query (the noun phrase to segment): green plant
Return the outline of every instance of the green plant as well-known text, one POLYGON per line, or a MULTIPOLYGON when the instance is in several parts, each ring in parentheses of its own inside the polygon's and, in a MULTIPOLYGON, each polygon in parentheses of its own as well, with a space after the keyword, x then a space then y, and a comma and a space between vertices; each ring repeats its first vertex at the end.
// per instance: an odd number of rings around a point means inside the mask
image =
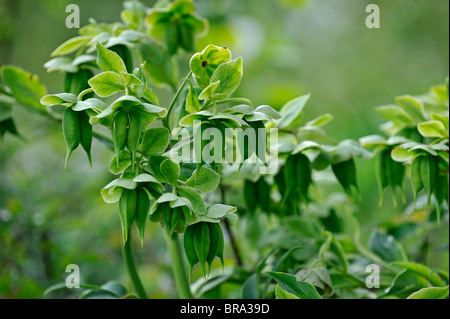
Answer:
MULTIPOLYGON (((165 234, 179 298, 208 297, 224 284, 239 284, 238 297, 294 299, 398 297, 425 298, 446 297, 448 293, 448 273, 443 270, 433 270, 412 258, 399 241, 418 231, 421 223, 432 229, 448 216, 448 85, 433 87, 430 93, 420 97, 404 96, 396 100, 398 105, 378 107, 378 113, 388 121, 382 128, 389 138, 373 135, 361 139, 337 141, 326 133, 324 126, 334 119, 329 113, 306 122, 304 111, 310 96, 305 95, 288 102, 278 111, 267 105, 255 107, 249 99, 235 96, 244 75, 243 58, 233 59, 229 49, 211 44, 196 54, 195 38, 206 33, 207 21, 197 15, 192 0, 177 0, 173 2, 159 1, 151 10, 138 1, 125 1, 122 22, 111 24, 92 22, 80 30, 80 35, 65 42, 52 53, 52 59, 44 65, 48 71, 64 72, 64 93, 50 94, 35 76, 15 66, 3 66, 0 90, 0 136, 9 133, 18 135, 11 113, 12 105, 19 104, 39 114, 61 122, 67 147, 66 167, 73 152, 81 146, 86 153, 92 170, 91 148, 94 137, 114 152, 108 170, 117 177, 100 191, 105 203, 117 204, 122 230, 123 254, 137 297, 148 298, 136 268, 131 239, 135 223, 143 247, 147 221, 160 224, 165 234), (410 172, 415 202, 427 215, 426 220, 414 219, 417 212, 414 208, 406 218, 409 223, 396 221, 373 230, 367 248, 355 212, 362 199, 358 188, 357 165, 359 158, 369 159, 376 155, 378 159, 378 176, 382 191, 391 186, 397 205, 397 192, 406 203, 404 177, 410 172), (262 131, 266 134, 272 127, 278 130, 278 141, 274 146, 266 140, 238 145, 239 137, 229 138, 226 130, 233 130, 239 134, 262 131), (220 225, 224 225, 238 265, 231 270, 215 271, 213 264, 217 257, 224 267, 225 236, 220 225), (383 279, 377 289, 369 289, 365 280, 367 265, 379 265, 383 279), (278 149, 277 170, 270 175, 260 173, 267 164, 268 144, 278 149), (166 108, 152 89, 156 86, 166 86, 174 92, 171 102, 166 108), (203 276, 194 285, 190 284, 197 263, 203 276), (208 142, 200 137, 213 129, 221 133, 208 142), (179 61, 190 67, 185 77, 178 76, 179 61), (179 157, 178 152, 185 146, 194 153, 192 157, 179 157), (242 194, 243 202, 227 196, 229 189, 242 194), (189 277, 186 272, 182 247, 189 265, 189 277), (183 130, 188 133, 184 140, 176 140, 183 130), (234 238, 237 234, 246 238, 237 243, 234 238), (334 192, 337 183, 345 192, 334 192), (231 150, 236 151, 229 162, 227 156, 231 150), (243 257, 240 252, 242 248, 251 253, 243 257), (213 157, 208 162, 204 158, 205 152, 213 157), (426 192, 425 200, 419 193, 426 192)), ((86 290, 80 297, 136 298, 120 285, 109 283, 103 286, 83 285, 86 290)), ((65 286, 56 284, 48 293, 65 286)))
POLYGON ((403 183, 406 173, 406 167, 410 167, 410 177, 415 203, 419 200, 420 191, 425 190, 427 197, 427 206, 431 205, 432 194, 434 195, 437 221, 439 221, 444 201, 448 204, 448 184, 449 164, 448 145, 449 141, 448 96, 448 79, 445 85, 434 86, 427 94, 416 97, 407 95, 396 98, 396 105, 379 106, 376 111, 387 121, 381 128, 389 137, 388 139, 378 135, 373 135, 360 139, 361 144, 367 147, 375 147, 378 154, 378 175, 382 193, 380 201, 382 202, 384 190, 389 186, 392 188, 394 204, 398 203, 395 192, 399 191, 404 201, 406 200, 403 189, 403 183))

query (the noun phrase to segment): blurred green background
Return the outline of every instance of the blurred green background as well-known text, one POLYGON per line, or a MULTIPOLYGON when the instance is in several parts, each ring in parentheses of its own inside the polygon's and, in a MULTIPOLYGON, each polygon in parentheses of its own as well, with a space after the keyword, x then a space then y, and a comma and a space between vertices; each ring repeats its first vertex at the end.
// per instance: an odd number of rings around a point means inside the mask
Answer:
MULTIPOLYGON (((268 104, 278 109, 294 97, 310 92, 312 97, 307 107, 308 119, 323 113, 332 113, 336 120, 326 128, 335 139, 356 139, 366 135, 379 133, 378 127, 383 121, 374 111, 375 106, 392 103, 396 95, 425 93, 431 85, 442 83, 449 72, 449 2, 445 0, 411 1, 299 0, 195 0, 199 14, 210 20, 210 33, 198 43, 199 51, 209 43, 229 47, 235 56, 244 56, 245 74, 240 91, 257 105, 268 104), (381 29, 367 29, 365 8, 370 2, 379 3, 381 11, 381 29)), ((107 171, 112 153, 94 141, 94 171, 92 175, 82 152, 75 153, 67 170, 63 169, 65 149, 61 128, 56 124, 17 107, 13 114, 24 141, 7 135, 0 145, 0 298, 41 298, 44 290, 52 284, 65 280, 67 264, 79 264, 83 282, 100 284, 113 279, 129 285, 121 255, 120 225, 117 207, 103 203, 99 190, 113 178, 107 171)), ((0 64, 15 64, 37 75, 53 94, 62 91, 62 75, 57 73, 47 74, 42 65, 50 59, 49 55, 60 43, 77 34, 77 30, 65 28, 65 7, 73 2, 80 6, 82 26, 92 17, 99 21, 111 23, 120 20, 121 0, 95 1, 89 0, 0 0, 0 64)), ((144 249, 136 249, 144 284, 152 297, 174 297, 169 260, 162 231, 150 224, 144 249)), ((378 191, 374 167, 376 161, 358 161, 359 177, 363 200, 358 217, 368 229, 402 212, 405 207, 393 208, 388 197, 383 207, 378 207, 378 191)), ((438 258, 427 261, 432 266, 448 268, 448 250, 438 258)), ((448 244, 448 228, 443 227, 431 240, 442 241, 442 245, 448 244)), ((170 98, 171 91, 158 89, 163 104, 170 98)), ((182 70, 186 69, 189 56, 182 61, 182 70)), ((150 7, 154 1, 143 0, 150 7)))

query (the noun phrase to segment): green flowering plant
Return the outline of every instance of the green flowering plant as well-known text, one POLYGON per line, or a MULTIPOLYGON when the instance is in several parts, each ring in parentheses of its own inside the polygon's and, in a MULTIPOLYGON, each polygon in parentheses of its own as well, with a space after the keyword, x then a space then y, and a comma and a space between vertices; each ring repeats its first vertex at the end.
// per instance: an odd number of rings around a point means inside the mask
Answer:
MULTIPOLYGON (((395 105, 377 107, 377 111, 387 122, 380 127, 384 135, 371 135, 356 141, 349 139, 338 141, 328 135, 324 127, 334 119, 330 113, 306 121, 304 112, 311 95, 299 96, 280 107, 265 105, 255 106, 239 87, 244 78, 244 60, 233 57, 230 49, 212 44, 200 51, 196 47, 196 39, 207 33, 208 21, 197 14, 193 0, 161 1, 151 8, 138 1, 125 1, 120 22, 109 24, 93 21, 79 30, 79 35, 58 46, 44 66, 48 72, 63 72, 63 93, 50 94, 37 77, 16 66, 2 66, 0 89, 0 137, 9 134, 19 136, 12 110, 19 104, 34 113, 60 123, 67 148, 66 168, 73 152, 81 147, 86 153, 92 170, 92 143, 95 138, 112 152, 107 168, 114 177, 100 192, 104 202, 117 205, 124 256, 134 293, 130 294, 119 284, 85 285, 80 298, 149 298, 135 266, 132 243, 133 232, 136 227, 143 247, 148 221, 160 225, 167 242, 179 298, 203 297, 224 283, 239 284, 239 296, 246 299, 271 298, 286 299, 361 298, 444 298, 448 296, 448 272, 417 263, 396 236, 404 235, 404 227, 415 229, 421 222, 431 228, 448 221, 449 127, 449 83, 433 87, 426 95, 397 97, 395 105), (407 225, 394 220, 373 229, 367 248, 361 235, 367 229, 362 229, 355 214, 362 200, 358 185, 357 161, 374 157, 378 158, 377 173, 382 192, 391 187, 397 205, 399 195, 404 203, 408 189, 404 184, 405 177, 410 176, 414 203, 406 212, 407 225), (383 280, 378 287, 369 288, 360 269, 378 264, 383 280), (277 149, 276 170, 268 174, 262 173, 261 168, 267 166, 271 148, 277 149), (239 145, 239 137, 250 136, 252 132, 262 132, 264 139, 256 139, 255 145, 239 145), (155 87, 171 88, 173 95, 170 103, 161 103, 155 87), (195 155, 180 158, 177 153, 185 146, 195 155), (188 75, 180 78, 178 66, 182 62, 189 70, 188 75), (227 247, 233 251, 235 266, 229 268, 227 247), (187 131, 187 138, 179 146, 176 134, 187 131), (266 136, 273 128, 277 133, 276 143, 266 136), (207 161, 202 154, 212 152, 213 160, 207 161), (223 269, 216 270, 213 263, 219 259, 223 269), (242 247, 247 248, 249 257, 239 254, 242 247), (203 275, 194 283, 196 268, 203 275), (336 186, 345 192, 330 192, 330 188, 336 186), (203 138, 206 133, 215 136, 212 141, 203 138), (185 265, 184 255, 189 265, 189 277, 185 265), (229 198, 227 190, 240 199, 229 198), (192 56, 188 62, 184 58, 186 53, 192 56), (238 149, 242 156, 234 155, 238 149)), ((66 286, 59 284, 49 288, 48 293, 66 286)))

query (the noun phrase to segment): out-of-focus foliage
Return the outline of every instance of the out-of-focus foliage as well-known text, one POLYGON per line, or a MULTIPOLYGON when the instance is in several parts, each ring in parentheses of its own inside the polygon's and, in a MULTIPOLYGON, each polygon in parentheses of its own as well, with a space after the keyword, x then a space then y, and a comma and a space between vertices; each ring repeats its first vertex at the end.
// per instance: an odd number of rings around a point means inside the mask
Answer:
MULTIPOLYGON (((353 0, 332 1, 318 0, 195 0, 199 14, 209 20, 210 32, 197 43, 197 52, 212 43, 230 48, 236 56, 242 56, 246 62, 244 78, 237 94, 244 93, 258 105, 267 103, 279 110, 292 98, 312 92, 304 117, 310 121, 322 113, 333 113, 335 120, 319 144, 336 147, 330 140, 355 139, 376 132, 384 117, 377 117, 374 107, 391 103, 392 97, 407 93, 418 94, 426 92, 431 83, 440 83, 448 74, 448 3, 437 0, 424 2, 402 0, 381 4, 382 26, 378 31, 365 28, 365 4, 355 5, 353 0)), ((245 205, 242 178, 230 178, 225 184, 227 203, 235 204, 243 217, 234 227, 245 268, 233 268, 234 260, 229 244, 225 256, 225 274, 212 272, 208 285, 204 281, 198 268, 191 276, 200 280, 193 285, 195 296, 220 298, 301 296, 308 287, 300 287, 296 282, 306 281, 315 286, 322 296, 336 298, 372 298, 386 294, 361 288, 366 266, 370 263, 381 264, 386 272, 381 286, 388 289, 387 297, 407 298, 420 287, 449 285, 444 271, 436 279, 431 269, 448 269, 448 206, 439 212, 440 224, 436 223, 437 211, 429 208, 426 196, 418 198, 417 204, 392 206, 389 200, 379 209, 374 160, 364 161, 357 159, 359 194, 354 195, 351 184, 344 186, 357 202, 360 196, 363 200, 358 207, 340 192, 341 188, 329 172, 315 174, 314 181, 324 187, 312 190, 307 216, 284 216, 282 227, 272 227, 273 216, 260 213, 269 208, 289 210, 289 205, 280 206, 260 203, 253 208, 261 216, 255 220, 248 218, 252 209, 245 205), (280 272, 296 273, 296 281, 280 272), (423 263, 430 267, 425 269, 412 262, 423 263), (270 278, 264 273, 273 270, 270 278)), ((109 163, 112 153, 100 147, 94 147, 94 174, 87 168, 83 154, 73 154, 72 167, 64 171, 60 161, 66 151, 59 125, 17 108, 12 110, 0 103, 0 122, 13 118, 0 148, 0 298, 40 298, 47 286, 65 280, 67 264, 79 264, 83 281, 100 285, 114 278, 130 287, 120 253, 121 240, 119 212, 101 202, 98 186, 110 182, 105 163, 109 163), (11 136, 15 128, 23 140, 11 136)), ((77 31, 65 29, 65 7, 70 1, 0 0, 0 64, 17 65, 39 76, 51 92, 61 92, 62 75, 55 73, 46 74, 43 64, 48 61, 48 53, 77 31)), ((169 259, 162 234, 157 226, 148 223, 145 248, 137 250, 139 269, 146 289, 153 298, 175 296, 169 259)), ((116 22, 122 8, 122 1, 84 1, 79 1, 83 26, 91 16, 100 22, 116 22)), ((429 114, 421 120, 413 119, 422 137, 448 139, 448 116, 445 131, 436 123, 430 127, 422 122, 440 121, 429 114)), ((251 181, 264 194, 269 186, 277 184, 276 177, 251 181)), ((155 89, 161 99, 161 105, 166 105, 171 95, 167 89, 155 89)), ((188 55, 179 62, 180 75, 187 73, 188 55)), ((396 135, 394 120, 392 127, 382 126, 388 135, 396 135)), ((413 202, 413 191, 405 186, 407 202, 413 202)), ((280 190, 271 203, 284 201, 280 190)), ((421 290, 412 296, 440 293, 421 290)), ((288 149, 284 154, 286 159, 296 150, 288 149)), ((430 96, 441 96, 438 86, 430 96)), ((405 159, 404 152, 396 151, 397 155, 405 159)), ((301 198, 306 208, 309 198, 301 198)), ((296 127, 296 135, 305 127, 296 127)), ((425 98, 425 105, 434 104, 425 98)))

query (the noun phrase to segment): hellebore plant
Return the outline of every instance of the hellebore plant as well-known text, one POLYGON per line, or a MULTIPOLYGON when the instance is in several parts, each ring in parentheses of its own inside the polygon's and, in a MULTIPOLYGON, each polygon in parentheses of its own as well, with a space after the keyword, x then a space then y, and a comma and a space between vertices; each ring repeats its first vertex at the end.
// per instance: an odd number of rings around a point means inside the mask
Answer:
MULTIPOLYGON (((67 148, 66 167, 73 152, 81 147, 85 151, 92 170, 91 150, 93 138, 97 139, 113 152, 108 169, 117 178, 100 190, 104 202, 118 205, 125 261, 138 298, 148 298, 134 263, 131 241, 135 224, 143 247, 145 241, 145 230, 148 221, 161 225, 167 242, 179 298, 198 297, 231 278, 242 285, 242 298, 316 299, 344 294, 349 289, 366 288, 366 283, 360 275, 352 273, 352 268, 373 263, 381 266, 384 275, 391 279, 376 296, 423 298, 433 295, 448 295, 448 273, 442 270, 435 271, 411 261, 399 243, 391 236, 377 230, 371 235, 370 250, 361 244, 359 223, 354 216, 354 208, 361 200, 357 176, 357 158, 378 158, 377 173, 382 192, 391 187, 395 204, 399 195, 404 202, 404 176, 410 176, 415 202, 431 213, 435 207, 437 224, 448 212, 449 136, 448 85, 433 87, 429 93, 420 97, 406 96, 396 98, 396 105, 381 106, 376 111, 389 122, 381 127, 386 136, 374 135, 361 138, 359 142, 351 140, 337 141, 327 135, 323 127, 334 118, 329 114, 304 122, 304 109, 311 96, 304 95, 288 102, 278 111, 267 105, 255 106, 248 98, 235 96, 244 74, 243 58, 233 58, 229 48, 209 44, 201 53, 195 51, 195 39, 207 33, 208 21, 196 14, 193 0, 158 1, 153 9, 137 1, 125 1, 121 22, 109 24, 94 21, 79 30, 79 36, 65 42, 51 54, 52 59, 44 65, 49 72, 64 72, 64 93, 49 94, 38 78, 15 66, 3 66, 1 70, 0 99, 0 136, 18 134, 12 114, 12 106, 19 104, 36 113, 61 122, 67 148), (261 174, 260 168, 265 165, 268 140, 257 140, 255 145, 241 148, 242 161, 226 162, 226 154, 240 148, 235 139, 224 134, 229 129, 249 134, 251 130, 267 132, 273 128, 278 129, 276 171, 270 175, 261 174), (251 245, 262 238, 262 225, 269 220, 275 225, 264 238, 270 250, 252 266, 243 264, 230 222, 239 219, 239 226, 248 237, 242 245, 251 245), (226 230, 240 271, 221 275, 213 274, 213 262, 218 258, 224 267, 225 238, 221 224, 226 230), (193 151, 194 157, 179 159, 176 146, 177 132, 184 129, 188 132, 187 148, 193 151), (329 194, 321 186, 321 178, 332 174, 346 194, 329 194), (205 281, 213 275, 214 283, 208 287, 200 284, 194 292, 189 283, 197 263, 205 281), (173 98, 169 105, 162 105, 152 89, 155 85, 173 89, 173 98), (177 62, 186 53, 191 56, 187 77, 179 77, 177 62), (227 189, 239 189, 244 198, 243 205, 227 198, 227 189), (222 133, 211 141, 202 137, 213 128, 222 133), (212 151, 215 159, 207 162, 202 155, 212 151), (183 249, 189 265, 189 277, 184 262, 183 249)), ((115 294, 110 288, 85 286, 88 290, 84 297, 97 290, 119 298, 127 298, 131 295, 115 294)))

